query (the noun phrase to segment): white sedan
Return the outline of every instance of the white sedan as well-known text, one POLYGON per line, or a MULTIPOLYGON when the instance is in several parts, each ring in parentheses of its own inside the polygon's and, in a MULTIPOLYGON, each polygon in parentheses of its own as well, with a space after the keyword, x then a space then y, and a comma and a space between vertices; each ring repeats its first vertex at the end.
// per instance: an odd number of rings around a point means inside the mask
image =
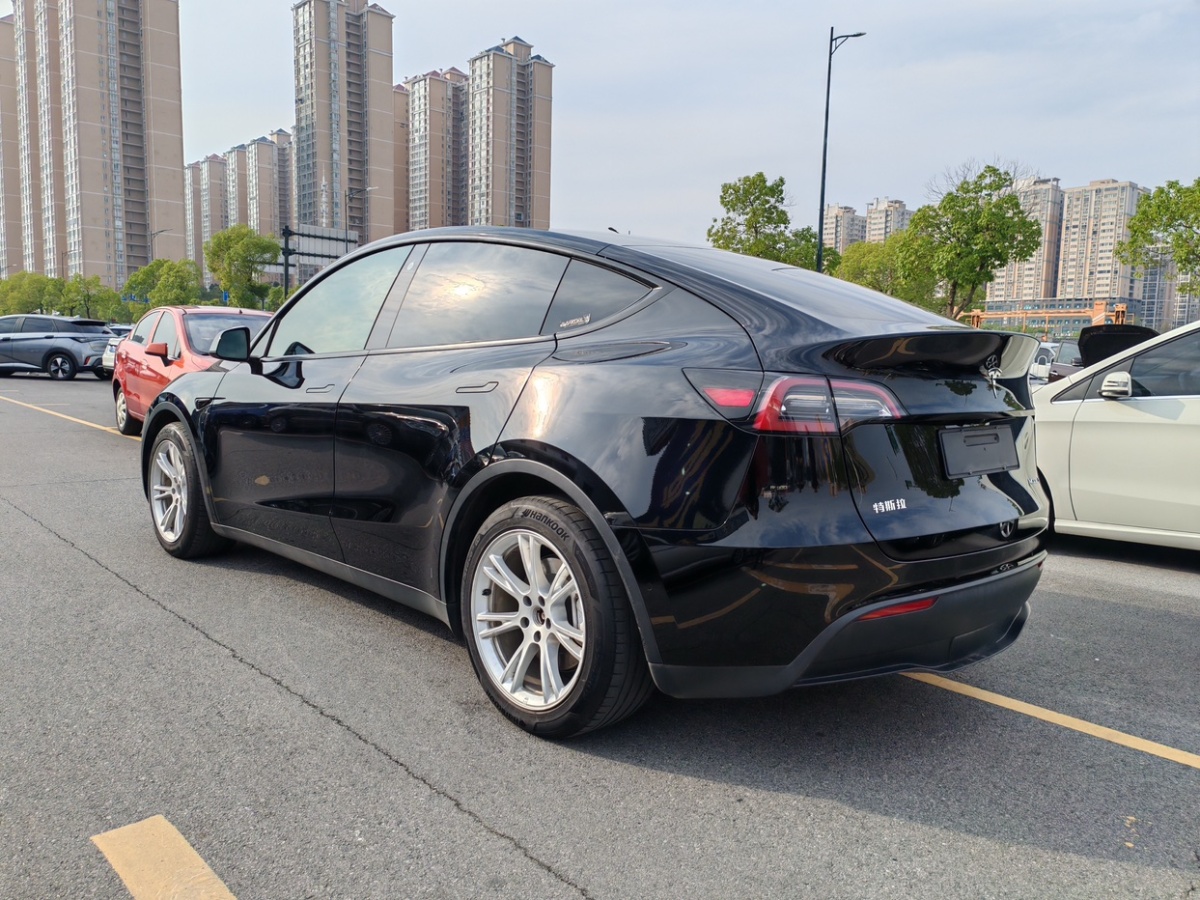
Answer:
POLYGON ((1058 532, 1200 550, 1200 321, 1154 338, 1035 391, 1037 458, 1040 473, 1051 498, 1055 528, 1058 532))

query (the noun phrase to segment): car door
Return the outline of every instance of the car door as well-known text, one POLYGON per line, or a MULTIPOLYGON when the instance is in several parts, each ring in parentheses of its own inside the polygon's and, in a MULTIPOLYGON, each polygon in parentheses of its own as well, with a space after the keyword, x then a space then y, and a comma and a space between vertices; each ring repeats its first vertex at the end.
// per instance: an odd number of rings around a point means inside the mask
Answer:
POLYGON ((180 326, 177 312, 169 309, 163 311, 146 345, 138 348, 137 355, 139 362, 137 368, 137 395, 133 398, 126 397, 131 411, 139 418, 144 418, 148 407, 168 383, 182 373, 180 326), (146 348, 152 344, 163 344, 166 348, 166 356, 149 353, 146 348))
POLYGON ((26 315, 13 342, 13 355, 16 361, 32 366, 41 367, 47 353, 55 342, 57 334, 53 320, 46 316, 26 315))
POLYGON ((0 365, 14 365, 17 361, 13 355, 14 339, 18 331, 21 318, 17 316, 0 317, 0 365))
POLYGON ((1071 500, 1078 520, 1115 525, 1194 533, 1200 530, 1200 468, 1192 463, 1200 443, 1200 331, 1195 330, 1176 339, 1155 345, 1095 377, 1075 416, 1070 449, 1071 500), (1109 371, 1129 371, 1134 395, 1124 399, 1104 399, 1098 391, 1109 371))
POLYGON ((215 512, 219 523, 336 561, 342 556, 328 518, 334 493, 334 429, 337 401, 361 363, 367 339, 409 250, 404 247, 382 250, 331 268, 309 283, 276 318, 255 344, 255 356, 248 362, 232 365, 205 414, 205 439, 217 459, 211 475, 215 512))
POLYGON ((127 340, 118 345, 114 374, 125 394, 127 406, 136 416, 144 418, 148 405, 145 396, 146 388, 145 349, 163 313, 159 310, 154 310, 142 317, 127 340))
POLYGON ((338 408, 336 452, 336 498, 333 525, 349 564, 437 596, 438 560, 442 524, 457 490, 470 474, 484 464, 534 366, 554 352, 554 336, 540 334, 553 294, 567 265, 567 257, 538 250, 472 241, 433 243, 415 253, 404 276, 410 281, 392 328, 373 337, 373 347, 345 393, 338 408))

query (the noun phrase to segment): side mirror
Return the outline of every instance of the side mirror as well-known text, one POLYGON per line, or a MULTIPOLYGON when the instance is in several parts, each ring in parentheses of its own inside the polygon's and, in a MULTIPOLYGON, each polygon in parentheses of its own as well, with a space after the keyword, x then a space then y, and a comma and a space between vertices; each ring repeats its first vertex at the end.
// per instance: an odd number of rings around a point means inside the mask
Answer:
POLYGON ((1130 374, 1126 372, 1113 372, 1105 375, 1099 392, 1101 397, 1108 399, 1120 399, 1132 397, 1132 383, 1130 374))
POLYGON ((147 345, 145 349, 146 354, 159 357, 166 361, 169 357, 169 351, 166 343, 162 342, 155 342, 147 345))
POLYGON ((238 326, 221 332, 213 346, 212 355, 220 359, 235 362, 243 362, 249 360, 250 332, 247 326, 238 326))

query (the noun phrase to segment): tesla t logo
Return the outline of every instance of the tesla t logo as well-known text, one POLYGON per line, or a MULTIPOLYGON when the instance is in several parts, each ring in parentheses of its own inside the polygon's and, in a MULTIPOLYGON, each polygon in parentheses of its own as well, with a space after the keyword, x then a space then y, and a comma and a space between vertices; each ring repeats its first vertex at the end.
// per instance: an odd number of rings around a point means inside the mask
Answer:
POLYGON ((875 502, 872 506, 874 513, 879 514, 886 512, 892 512, 906 509, 906 500, 901 498, 891 499, 885 501, 875 502))

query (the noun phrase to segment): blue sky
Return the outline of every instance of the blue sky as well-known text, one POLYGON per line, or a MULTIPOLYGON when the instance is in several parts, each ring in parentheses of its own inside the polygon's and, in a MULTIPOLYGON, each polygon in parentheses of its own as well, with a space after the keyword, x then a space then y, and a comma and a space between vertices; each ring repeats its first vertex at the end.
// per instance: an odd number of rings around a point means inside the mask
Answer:
MULTIPOLYGON (((786 179, 794 225, 816 225, 818 206, 828 31, 868 33, 842 46, 833 61, 827 201, 864 209, 876 197, 899 198, 914 208, 928 201, 928 187, 940 174, 969 160, 1014 160, 1069 187, 1107 176, 1155 187, 1168 179, 1193 181, 1200 171, 1200 3, 1195 0, 746 0, 581 3, 576 0, 456 0, 452 5, 376 0, 394 14, 395 81, 435 68, 465 67, 470 56, 516 34, 554 64, 552 228, 622 231, 699 241, 719 209, 720 184, 757 171, 786 179)), ((186 159, 190 161, 292 123, 291 0, 180 0, 186 159)))

